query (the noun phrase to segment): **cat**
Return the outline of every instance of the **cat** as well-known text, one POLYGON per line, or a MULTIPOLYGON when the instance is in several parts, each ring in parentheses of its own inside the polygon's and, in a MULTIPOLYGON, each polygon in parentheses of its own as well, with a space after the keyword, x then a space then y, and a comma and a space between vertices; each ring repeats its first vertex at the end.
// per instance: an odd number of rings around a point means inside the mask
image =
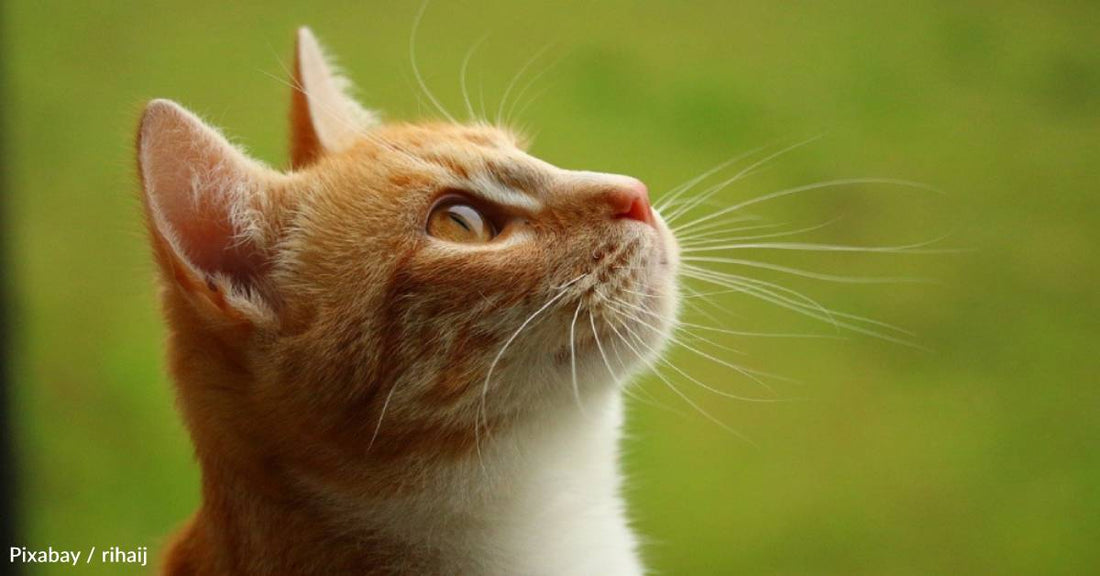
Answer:
POLYGON ((169 100, 153 100, 144 109, 136 141, 143 210, 158 271, 168 332, 169 369, 202 473, 201 506, 169 545, 161 570, 168 575, 278 574, 327 575, 627 576, 645 573, 622 500, 618 457, 624 384, 661 353, 677 320, 679 248, 671 230, 649 203, 646 186, 633 177, 559 168, 529 155, 520 136, 488 123, 387 123, 348 96, 349 83, 335 72, 309 29, 298 30, 291 106, 290 170, 279 172, 249 157, 196 115, 169 100))

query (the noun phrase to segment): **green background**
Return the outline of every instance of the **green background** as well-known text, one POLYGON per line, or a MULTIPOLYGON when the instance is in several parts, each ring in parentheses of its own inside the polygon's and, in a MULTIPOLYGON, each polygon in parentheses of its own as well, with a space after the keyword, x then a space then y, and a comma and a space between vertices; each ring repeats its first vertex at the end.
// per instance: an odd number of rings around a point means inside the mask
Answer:
MULTIPOLYGON (((546 91, 523 115, 538 155, 565 167, 627 173, 645 179, 655 195, 739 152, 824 134, 719 194, 705 210, 792 186, 843 177, 884 176, 928 182, 943 194, 885 186, 852 186, 814 192, 754 207, 753 214, 795 227, 841 218, 800 240, 891 246, 951 235, 937 245, 962 251, 932 254, 849 254, 741 250, 728 254, 838 274, 918 276, 935 282, 875 285, 843 284, 728 267, 797 290, 826 305, 909 328, 927 352, 857 335, 829 339, 711 338, 745 357, 702 344, 711 354, 798 380, 771 382, 780 403, 738 402, 709 393, 666 367, 664 374, 716 418, 752 440, 747 442, 710 423, 650 376, 640 386, 653 398, 631 404, 626 456, 630 509, 646 542, 645 557, 657 574, 1086 574, 1100 567, 1100 390, 1097 373, 1100 194, 1100 4, 1093 2, 703 2, 547 1, 516 3, 434 0, 419 31, 418 62, 433 91, 455 112, 462 110, 458 72, 468 47, 490 34, 470 65, 470 85, 493 108, 516 72, 547 43, 552 47, 529 71, 546 71, 526 96, 546 91)), ((30 547, 149 546, 154 553, 196 505, 198 475, 163 372, 163 334, 138 207, 132 136, 144 100, 174 98, 223 128, 262 160, 283 166, 288 92, 283 82, 296 26, 309 23, 356 81, 362 101, 400 120, 427 115, 412 76, 407 45, 417 5, 396 3, 52 2, 12 1, 3 6, 6 243, 13 268, 3 273, 15 297, 14 401, 23 544, 30 547)), ((686 311, 697 322, 719 321, 729 328, 834 334, 833 328, 741 295, 724 295, 686 311)), ((739 395, 769 394, 722 367, 682 348, 670 356, 677 366, 710 385, 739 395)), ((35 574, 118 574, 129 568, 34 567, 35 574)))

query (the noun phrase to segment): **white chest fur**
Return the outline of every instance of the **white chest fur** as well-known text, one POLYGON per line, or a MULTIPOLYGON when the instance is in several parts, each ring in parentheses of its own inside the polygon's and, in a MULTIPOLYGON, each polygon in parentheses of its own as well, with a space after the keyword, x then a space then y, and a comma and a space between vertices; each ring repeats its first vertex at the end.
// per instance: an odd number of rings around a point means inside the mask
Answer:
POLYGON ((484 576, 641 576, 644 572, 637 554, 637 540, 629 528, 620 494, 621 481, 618 456, 624 406, 615 391, 590 398, 583 412, 571 405, 487 442, 480 461, 468 462, 426 481, 423 490, 403 498, 352 505, 360 522, 387 533, 418 550, 431 551, 433 569, 442 574, 466 574, 484 576))
POLYGON ((517 468, 512 471, 516 480, 512 497, 487 512, 493 516, 486 519, 493 528, 488 534, 487 557, 492 557, 491 546, 499 549, 498 566, 486 566, 486 574, 520 574, 545 576, 618 575, 640 575, 643 571, 637 558, 635 537, 628 527, 620 494, 621 477, 618 468, 618 454, 623 414, 622 401, 617 395, 609 394, 604 402, 587 404, 583 413, 574 406, 567 407, 550 425, 519 432, 531 436, 519 439, 517 443, 527 443, 528 454, 515 454, 517 468))

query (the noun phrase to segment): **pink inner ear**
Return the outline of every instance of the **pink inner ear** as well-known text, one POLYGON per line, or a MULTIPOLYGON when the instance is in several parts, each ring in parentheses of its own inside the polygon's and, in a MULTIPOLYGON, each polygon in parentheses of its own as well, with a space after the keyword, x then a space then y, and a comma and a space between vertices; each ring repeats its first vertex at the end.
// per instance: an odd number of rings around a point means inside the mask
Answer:
POLYGON ((205 274, 221 273, 229 277, 236 283, 244 285, 252 284, 260 270, 261 255, 252 242, 240 238, 232 227, 228 208, 224 202, 224 197, 207 198, 200 200, 197 206, 179 206, 180 200, 187 204, 191 200, 180 194, 166 205, 161 206, 165 220, 175 234, 175 239, 188 261, 205 274))
POLYGON ((352 145, 362 137, 364 131, 378 122, 377 116, 363 108, 346 93, 351 83, 332 70, 320 45, 307 27, 299 28, 295 55, 294 88, 291 113, 291 162, 293 167, 301 168, 311 163, 324 153, 342 150, 352 145))
POLYGON ((224 274, 241 286, 253 285, 262 271, 263 256, 252 241, 244 237, 234 225, 241 225, 233 212, 247 209, 253 200, 252 195, 261 193, 263 168, 248 159, 216 132, 187 111, 171 102, 155 101, 148 107, 142 124, 140 150, 144 186, 153 222, 161 235, 170 241, 172 249, 179 252, 176 257, 183 259, 205 277, 196 279, 202 281, 214 274, 224 274))

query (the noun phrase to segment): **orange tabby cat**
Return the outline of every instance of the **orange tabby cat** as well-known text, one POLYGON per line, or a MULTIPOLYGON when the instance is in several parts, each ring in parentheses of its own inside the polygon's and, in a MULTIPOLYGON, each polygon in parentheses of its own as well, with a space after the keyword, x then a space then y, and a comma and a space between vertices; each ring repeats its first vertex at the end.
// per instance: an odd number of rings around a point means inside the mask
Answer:
POLYGON ((162 280, 172 376, 202 471, 202 505, 170 546, 164 574, 439 575, 638 575, 643 573, 619 495, 617 448, 621 420, 620 385, 660 350, 675 320, 678 248, 667 226, 649 205, 645 186, 630 177, 565 170, 529 156, 513 133, 485 124, 386 124, 348 97, 307 29, 299 34, 292 108, 291 171, 277 172, 246 156, 193 114, 171 101, 153 100, 142 117, 137 143, 145 214, 162 280), (620 313, 626 306, 649 313, 644 323, 620 313), (611 372, 608 354, 625 360, 625 369, 611 372))

